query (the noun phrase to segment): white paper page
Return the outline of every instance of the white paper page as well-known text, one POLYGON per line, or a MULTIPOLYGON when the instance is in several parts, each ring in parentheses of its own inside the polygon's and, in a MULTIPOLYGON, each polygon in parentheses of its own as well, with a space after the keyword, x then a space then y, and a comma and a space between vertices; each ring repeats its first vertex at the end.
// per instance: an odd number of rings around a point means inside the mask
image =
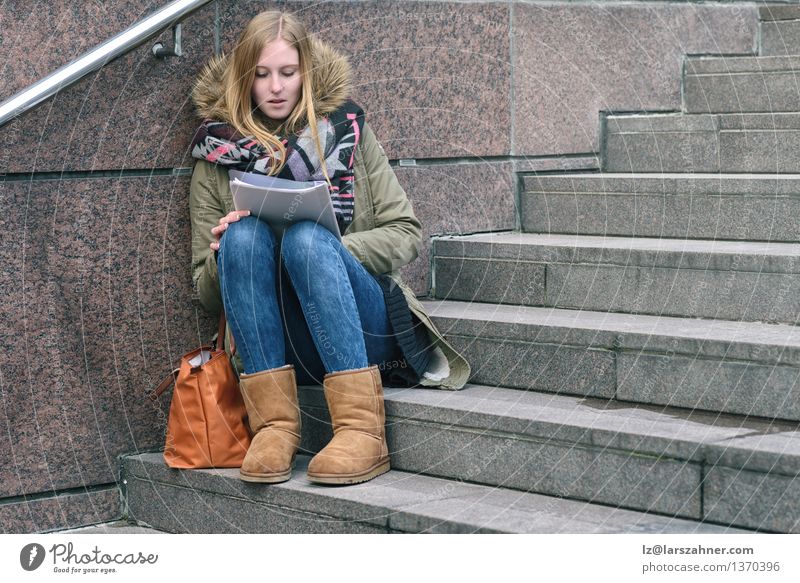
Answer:
POLYGON ((326 228, 335 235, 337 239, 341 238, 326 182, 297 182, 273 177, 250 174, 245 175, 248 182, 240 180, 245 173, 230 171, 230 186, 234 201, 234 207, 238 210, 248 209, 254 215, 269 223, 280 235, 289 225, 302 220, 310 220, 326 228), (262 183, 257 185, 253 182, 262 183))

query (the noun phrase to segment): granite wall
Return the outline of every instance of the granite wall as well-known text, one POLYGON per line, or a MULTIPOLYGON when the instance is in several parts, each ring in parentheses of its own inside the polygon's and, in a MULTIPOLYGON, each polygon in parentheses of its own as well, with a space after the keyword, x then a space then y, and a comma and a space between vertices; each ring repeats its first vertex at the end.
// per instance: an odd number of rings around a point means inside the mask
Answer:
MULTIPOLYGON (((753 54, 759 17, 752 3, 710 4, 676 3, 401 2, 397 1, 269 2, 244 1, 212 3, 184 22, 184 58, 158 61, 150 53, 151 41, 0 130, 0 214, 1 319, 7 347, 0 355, 0 522, 3 532, 45 531, 109 520, 121 514, 117 489, 117 455, 161 448, 167 404, 153 405, 143 397, 181 355, 209 335, 215 323, 192 299, 189 265, 188 175, 192 164, 186 147, 195 122, 187 91, 203 63, 219 50, 230 48, 247 17, 264 8, 282 6, 299 14, 309 27, 350 56, 357 76, 356 95, 391 159, 417 159, 417 165, 397 167, 397 173, 425 226, 425 235, 514 229, 514 196, 519 172, 596 167, 600 111, 679 110, 682 57, 689 53, 753 54)), ((160 6, 162 1, 24 1, 0 4, 0 98, 5 98, 160 6)), ((420 294, 428 290, 428 249, 404 274, 420 294)))

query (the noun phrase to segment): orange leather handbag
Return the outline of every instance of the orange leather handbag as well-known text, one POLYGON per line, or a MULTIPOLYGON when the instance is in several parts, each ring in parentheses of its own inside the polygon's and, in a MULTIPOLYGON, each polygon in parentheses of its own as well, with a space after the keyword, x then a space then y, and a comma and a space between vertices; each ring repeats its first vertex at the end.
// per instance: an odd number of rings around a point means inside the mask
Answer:
POLYGON ((247 427, 247 415, 236 376, 224 347, 225 317, 224 312, 220 317, 217 341, 182 355, 180 365, 151 393, 150 398, 155 400, 174 382, 175 386, 169 411, 164 459, 169 467, 185 469, 240 467, 251 442, 251 437, 247 427))

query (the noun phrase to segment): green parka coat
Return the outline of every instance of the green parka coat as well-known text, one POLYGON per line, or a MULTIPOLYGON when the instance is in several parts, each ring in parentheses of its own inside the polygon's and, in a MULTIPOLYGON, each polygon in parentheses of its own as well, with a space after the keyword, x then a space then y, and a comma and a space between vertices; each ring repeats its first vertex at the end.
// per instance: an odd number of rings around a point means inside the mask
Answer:
MULTIPOLYGON (((370 126, 365 123, 354 161, 355 189, 354 219, 342 237, 343 244, 371 274, 388 274, 401 288, 411 311, 427 328, 429 337, 436 348, 427 374, 421 379, 420 384, 450 389, 462 388, 470 376, 470 366, 440 334, 414 294, 399 278, 398 269, 416 259, 421 245, 422 227, 413 212, 411 206, 370 126)), ((190 195, 190 213, 192 229, 192 269, 194 286, 202 306, 213 315, 223 310, 215 256, 209 245, 214 239, 210 229, 217 225, 220 219, 234 209, 227 168, 201 160, 196 163, 192 177, 190 195)), ((321 41, 314 41, 315 102, 318 113, 324 115, 337 109, 348 97, 350 72, 347 60, 321 41)), ((218 60, 211 63, 199 77, 192 96, 202 118, 227 120, 226 112, 219 105, 222 92, 221 76, 225 60, 218 60)), ((241 374, 242 366, 238 354, 233 360, 234 368, 241 374)), ((228 327, 225 345, 228 350, 230 331, 228 327)))

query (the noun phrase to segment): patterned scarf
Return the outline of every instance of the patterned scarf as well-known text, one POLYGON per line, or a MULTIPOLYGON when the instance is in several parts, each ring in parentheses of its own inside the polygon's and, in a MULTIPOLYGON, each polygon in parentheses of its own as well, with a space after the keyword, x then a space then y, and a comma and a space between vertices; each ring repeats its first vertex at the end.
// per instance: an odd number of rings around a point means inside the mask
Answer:
MULTIPOLYGON (((331 183, 330 194, 340 231, 342 235, 353 219, 355 202, 354 195, 354 174, 353 167, 356 149, 362 133, 364 121, 364 111, 356 104, 349 100, 337 110, 318 120, 318 132, 326 170, 331 183)), ((243 136, 228 124, 213 120, 205 120, 196 132, 192 141, 192 157, 237 170, 267 175, 271 154, 252 137, 243 136)), ((325 180, 315 141, 309 125, 298 134, 280 138, 286 149, 286 162, 277 177, 298 181, 325 180)))

